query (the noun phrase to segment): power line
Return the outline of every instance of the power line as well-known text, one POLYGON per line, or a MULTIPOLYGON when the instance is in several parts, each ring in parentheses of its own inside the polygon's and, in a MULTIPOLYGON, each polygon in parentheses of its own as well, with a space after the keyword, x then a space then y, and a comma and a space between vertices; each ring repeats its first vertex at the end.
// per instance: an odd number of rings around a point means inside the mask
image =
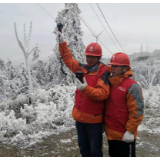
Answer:
POLYGON ((91 29, 90 29, 86 23, 80 16, 79 14, 79 16, 84 23, 92 33, 94 35, 95 37, 95 35, 91 29))
MULTIPOLYGON (((106 47, 105 46, 99 39, 100 38, 97 38, 99 41, 103 46, 103 47, 107 49, 107 51, 111 53, 112 55, 113 53, 106 47)), ((94 36, 95 38, 96 36, 93 32, 88 26, 89 25, 86 25, 92 33, 94 36)), ((85 22, 84 21, 80 16, 79 16, 85 24, 87 23, 85 22)))
POLYGON ((55 18, 44 9, 41 5, 37 3, 37 5, 38 5, 49 15, 55 20, 55 18))
MULTIPOLYGON (((88 24, 88 25, 92 30, 94 33, 95 34, 96 33, 89 23, 88 24)), ((82 18, 86 21, 87 21, 82 14, 81 13, 82 18)))
POLYGON ((103 13, 98 4, 99 3, 96 3, 98 7, 101 12, 101 13, 103 16, 107 24, 115 38, 118 43, 123 51, 126 53, 117 39, 113 32, 106 19, 103 13))
MULTIPOLYGON (((55 19, 52 15, 47 12, 41 5, 37 3, 37 5, 38 5, 48 14, 54 19, 55 19)), ((92 33, 94 36, 95 34, 93 32, 88 26, 83 19, 79 16, 84 23, 89 29, 92 33)))
POLYGON ((119 49, 111 37, 107 31, 105 27, 98 16, 96 12, 90 3, 89 3, 92 9, 101 23, 102 25, 105 29, 105 30, 112 41, 117 48, 119 51, 119 49))
MULTIPOLYGON (((88 26, 84 20, 80 17, 80 14, 79 16, 84 23, 92 33, 95 37, 95 34, 93 32, 88 26)), ((46 11, 42 6, 37 3, 37 5, 38 5, 49 15, 54 19, 56 19, 46 11)), ((109 49, 103 45, 101 41, 99 40, 102 45, 112 54, 114 54, 110 51, 109 50, 109 49)))
POLYGON ((102 45, 113 55, 113 54, 109 49, 105 47, 103 43, 99 40, 102 45))
MULTIPOLYGON (((79 14, 79 16, 80 18, 88 28, 92 33, 95 37, 96 37, 96 36, 86 23, 81 17, 79 14)), ((105 47, 103 43, 97 38, 99 41, 108 51, 109 52, 112 54, 114 54, 106 47, 105 47)), ((73 7, 74 7, 74 6, 73 5, 73 7)))

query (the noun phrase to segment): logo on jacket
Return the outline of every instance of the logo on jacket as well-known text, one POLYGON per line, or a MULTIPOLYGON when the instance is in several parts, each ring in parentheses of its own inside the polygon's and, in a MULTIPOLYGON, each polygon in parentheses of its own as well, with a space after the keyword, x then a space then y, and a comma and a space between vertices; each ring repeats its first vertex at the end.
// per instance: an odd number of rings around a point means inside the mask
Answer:
POLYGON ((93 52, 93 47, 91 46, 89 50, 89 51, 93 52))
POLYGON ((125 92, 126 90, 126 88, 120 87, 118 89, 125 92))

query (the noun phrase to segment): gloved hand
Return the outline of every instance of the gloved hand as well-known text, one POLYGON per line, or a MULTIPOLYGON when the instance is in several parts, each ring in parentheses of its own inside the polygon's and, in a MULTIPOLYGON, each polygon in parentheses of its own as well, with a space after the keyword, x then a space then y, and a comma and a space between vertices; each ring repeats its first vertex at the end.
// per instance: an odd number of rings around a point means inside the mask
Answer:
POLYGON ((61 32, 57 31, 57 38, 59 39, 59 43, 63 43, 64 42, 64 38, 61 32))
POLYGON ((81 83, 81 82, 77 77, 76 80, 77 83, 76 84, 77 88, 81 91, 87 86, 87 83, 85 78, 83 78, 83 82, 85 83, 81 83))
POLYGON ((122 140, 125 142, 129 143, 134 141, 134 134, 133 134, 128 131, 126 131, 124 135, 122 140))

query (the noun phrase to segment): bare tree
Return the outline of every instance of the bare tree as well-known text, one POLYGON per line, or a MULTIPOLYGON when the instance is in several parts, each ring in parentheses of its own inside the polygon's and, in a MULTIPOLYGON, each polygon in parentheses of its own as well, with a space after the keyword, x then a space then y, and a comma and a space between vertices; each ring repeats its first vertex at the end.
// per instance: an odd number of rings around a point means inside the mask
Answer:
POLYGON ((31 104, 31 99, 32 85, 31 74, 29 61, 29 57, 32 53, 34 57, 33 59, 35 59, 35 57, 38 58, 39 56, 39 54, 38 54, 40 50, 39 51, 38 47, 36 43, 35 47, 30 50, 29 47, 30 49, 29 44, 31 35, 32 27, 32 22, 30 22, 30 28, 28 38, 27 40, 26 33, 26 28, 24 23, 24 46, 22 43, 19 39, 18 36, 17 32, 16 23, 14 23, 14 26, 16 38, 18 42, 19 47, 21 48, 24 55, 26 67, 27 68, 29 83, 29 88, 30 102, 31 104))

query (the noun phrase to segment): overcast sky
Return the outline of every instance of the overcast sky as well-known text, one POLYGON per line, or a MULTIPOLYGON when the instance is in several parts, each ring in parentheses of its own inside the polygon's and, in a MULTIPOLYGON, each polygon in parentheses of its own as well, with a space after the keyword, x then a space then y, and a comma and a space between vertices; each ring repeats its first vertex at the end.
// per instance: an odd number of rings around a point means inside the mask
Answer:
MULTIPOLYGON (((33 47, 37 42, 41 51, 40 54, 40 59, 46 59, 49 55, 53 54, 53 49, 55 45, 56 41, 55 42, 56 36, 52 33, 56 25, 55 20, 51 17, 57 18, 57 12, 58 12, 65 8, 63 3, 53 3, 47 4, 43 3, 39 4, 48 11, 48 13, 52 15, 52 17, 48 15, 46 12, 35 3, 25 4, 27 3, 19 4, 21 3, 13 4, 5 4, 1 3, 0 6, 0 58, 6 61, 8 57, 16 66, 23 62, 24 62, 24 57, 22 52, 17 42, 14 31, 14 21, 17 25, 17 30, 19 39, 23 42, 23 24, 26 23, 27 32, 28 34, 30 21, 33 23, 32 30, 31 41, 30 46, 33 47)), ((122 3, 100 3, 99 5, 106 19, 115 35, 123 48, 127 54, 131 54, 134 52, 139 52, 142 44, 143 46, 143 51, 147 51, 147 41, 148 43, 148 51, 152 52, 156 49, 160 49, 160 4, 138 3, 128 3, 130 4, 122 3)), ((77 3, 82 13, 80 14, 88 24, 95 33, 98 34, 104 29, 91 7, 88 3, 77 3)), ((116 41, 111 32, 107 26, 108 26, 103 17, 96 4, 92 4, 93 7, 110 35, 117 46, 117 48, 105 31, 98 37, 104 45, 106 47, 113 53, 119 51, 123 51, 116 41)), ((96 38, 87 34, 92 34, 83 22, 81 22, 81 26, 84 33, 83 37, 83 41, 86 46, 92 42, 96 42, 96 38)), ((111 53, 109 52, 102 46, 104 58, 111 58, 111 53)))

